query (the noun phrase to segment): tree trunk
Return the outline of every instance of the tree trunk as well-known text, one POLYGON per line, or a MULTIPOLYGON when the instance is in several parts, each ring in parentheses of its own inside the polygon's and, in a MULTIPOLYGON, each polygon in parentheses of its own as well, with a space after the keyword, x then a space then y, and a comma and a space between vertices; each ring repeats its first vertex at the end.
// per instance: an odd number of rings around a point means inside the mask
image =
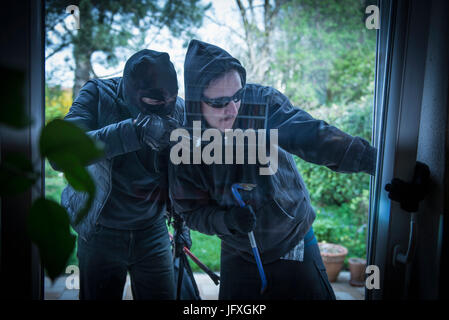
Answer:
POLYGON ((80 50, 74 50, 75 70, 75 76, 72 96, 74 100, 79 92, 81 88, 90 78, 92 66, 90 60, 91 56, 91 52, 83 53, 75 53, 80 50))
POLYGON ((246 55, 248 60, 247 77, 252 82, 268 84, 267 81, 270 70, 270 64, 273 59, 272 52, 272 40, 271 38, 276 27, 276 19, 281 7, 286 1, 275 1, 272 6, 268 0, 266 0, 263 7, 256 10, 262 10, 261 15, 256 15, 253 1, 248 0, 248 6, 245 6, 242 0, 236 0, 240 15, 243 28, 245 32, 245 38, 247 46, 247 50, 246 55), (258 27, 262 21, 263 28, 258 27))

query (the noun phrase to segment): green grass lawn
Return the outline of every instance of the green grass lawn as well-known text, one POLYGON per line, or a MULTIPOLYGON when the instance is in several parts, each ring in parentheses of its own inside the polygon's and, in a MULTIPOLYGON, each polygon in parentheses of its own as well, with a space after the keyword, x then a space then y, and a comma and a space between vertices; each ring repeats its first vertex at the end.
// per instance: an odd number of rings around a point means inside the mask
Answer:
MULTIPOLYGON (((209 268, 214 271, 219 271, 220 265, 220 239, 216 236, 212 236, 206 235, 196 231, 191 231, 192 245, 190 251, 209 268)), ((199 271, 201 270, 194 262, 189 259, 193 271, 199 271)))

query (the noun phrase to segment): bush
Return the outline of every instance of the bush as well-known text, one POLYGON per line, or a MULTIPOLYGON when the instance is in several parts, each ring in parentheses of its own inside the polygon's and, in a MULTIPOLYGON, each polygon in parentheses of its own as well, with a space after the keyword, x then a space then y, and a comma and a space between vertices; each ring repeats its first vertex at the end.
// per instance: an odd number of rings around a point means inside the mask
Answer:
POLYGON ((72 104, 72 90, 65 88, 61 88, 61 86, 51 86, 45 85, 45 114, 46 122, 59 118, 60 119, 64 117, 68 112, 72 104))
POLYGON ((354 215, 354 208, 358 206, 363 202, 363 207, 366 204, 368 195, 365 193, 363 196, 348 204, 344 204, 338 207, 338 206, 316 209, 317 217, 313 225, 314 232, 318 241, 321 242, 333 243, 342 245, 348 249, 348 253, 347 258, 352 257, 366 258, 366 253, 367 229, 366 216, 354 215))
MULTIPOLYGON (((295 156, 296 164, 310 193, 312 201, 322 207, 327 206, 341 205, 350 201, 354 198, 361 196, 364 190, 369 190, 369 175, 364 173, 350 174, 337 173, 325 167, 309 163, 295 156)), ((325 121, 343 131, 354 136, 358 136, 370 141, 372 124, 371 121, 371 107, 372 101, 365 98, 356 103, 350 104, 343 106, 334 105, 330 107, 324 106, 312 112, 312 116, 325 121)))
MULTIPOLYGON (((308 163, 295 156, 296 164, 310 193, 311 201, 317 209, 317 218, 313 226, 318 240, 342 245, 348 248, 348 257, 354 256, 362 258, 366 256, 366 233, 369 193, 369 175, 364 173, 346 174, 335 172, 325 167, 308 163)), ((343 106, 322 107, 314 111, 313 116, 318 119, 323 119, 341 130, 354 136, 359 136, 369 141, 371 133, 371 102, 365 97, 358 104, 357 108, 354 103, 343 106)))

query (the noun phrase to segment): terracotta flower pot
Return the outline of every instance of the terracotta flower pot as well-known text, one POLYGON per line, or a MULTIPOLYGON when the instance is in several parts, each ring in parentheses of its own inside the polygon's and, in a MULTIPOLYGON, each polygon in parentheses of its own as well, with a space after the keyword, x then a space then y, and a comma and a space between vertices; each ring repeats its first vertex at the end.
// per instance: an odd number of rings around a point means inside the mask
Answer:
POLYGON ((365 286, 365 276, 366 264, 366 260, 358 258, 349 258, 348 261, 350 273, 350 280, 349 282, 351 286, 354 286, 361 287, 365 286))
POLYGON ((345 258, 348 252, 346 248, 340 245, 328 243, 319 243, 320 252, 323 262, 325 266, 327 275, 330 282, 335 282, 343 266, 345 258))

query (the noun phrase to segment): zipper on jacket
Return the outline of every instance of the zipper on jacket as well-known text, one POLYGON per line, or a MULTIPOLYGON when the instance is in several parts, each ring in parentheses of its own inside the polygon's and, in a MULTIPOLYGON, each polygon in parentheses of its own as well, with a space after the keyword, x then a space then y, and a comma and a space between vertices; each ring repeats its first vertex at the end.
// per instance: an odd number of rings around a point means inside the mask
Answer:
POLYGON ((110 160, 109 173, 109 186, 107 195, 104 200, 99 210, 99 212, 95 222, 95 224, 98 224, 98 220, 102 210, 103 210, 104 207, 108 198, 109 198, 112 188, 112 167, 113 159, 110 160))

